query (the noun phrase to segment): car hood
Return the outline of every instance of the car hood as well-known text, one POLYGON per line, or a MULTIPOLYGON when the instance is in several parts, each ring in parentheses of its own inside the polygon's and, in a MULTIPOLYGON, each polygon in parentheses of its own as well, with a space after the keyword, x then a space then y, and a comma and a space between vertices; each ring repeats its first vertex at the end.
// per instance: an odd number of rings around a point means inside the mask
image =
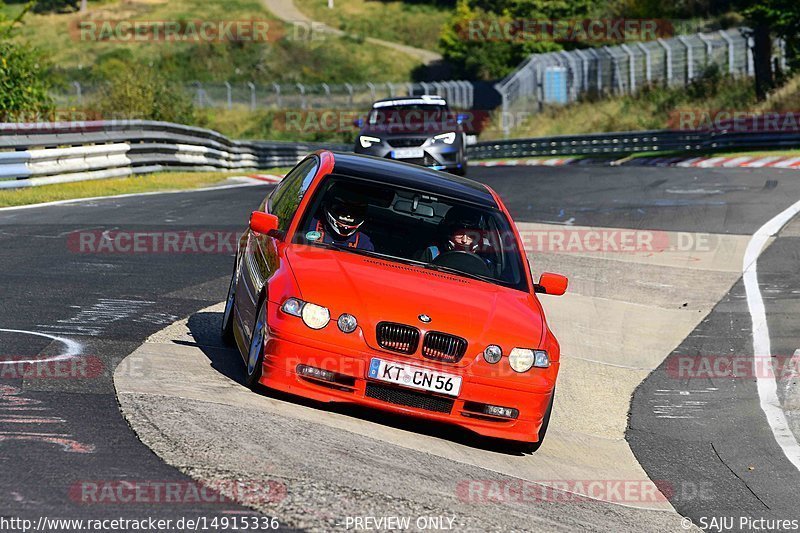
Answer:
POLYGON ((377 322, 387 321, 417 326, 422 332, 434 330, 466 337, 470 344, 509 343, 534 347, 539 345, 543 336, 544 320, 540 306, 533 296, 525 292, 481 281, 353 253, 293 244, 287 252, 287 259, 295 276, 301 299, 329 307, 333 319, 346 312, 356 316, 368 343, 376 348, 375 334, 377 322), (423 323, 418 317, 424 314, 431 318, 430 323, 423 323))

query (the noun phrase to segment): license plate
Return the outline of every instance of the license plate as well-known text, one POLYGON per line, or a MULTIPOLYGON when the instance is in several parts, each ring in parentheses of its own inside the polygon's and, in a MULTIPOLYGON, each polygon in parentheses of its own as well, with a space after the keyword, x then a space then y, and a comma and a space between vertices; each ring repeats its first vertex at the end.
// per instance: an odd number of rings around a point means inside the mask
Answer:
POLYGON ((403 159, 420 158, 424 157, 424 150, 421 148, 399 148, 394 150, 393 154, 393 158, 398 159, 403 159))
POLYGON ((453 396, 458 396, 462 381, 461 377, 432 370, 390 361, 372 358, 369 366, 368 377, 377 380, 389 382, 411 388, 453 396))

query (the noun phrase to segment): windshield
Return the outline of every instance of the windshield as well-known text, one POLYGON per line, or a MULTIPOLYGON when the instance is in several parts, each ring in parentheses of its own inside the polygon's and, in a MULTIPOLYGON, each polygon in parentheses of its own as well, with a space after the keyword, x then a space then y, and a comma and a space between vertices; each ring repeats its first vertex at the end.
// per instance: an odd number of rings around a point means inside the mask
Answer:
POLYGON ((378 256, 388 260, 409 263, 527 291, 528 287, 516 238, 505 215, 497 209, 473 205, 415 190, 374 183, 342 176, 329 176, 318 188, 293 238, 294 243, 333 248, 347 252, 378 256))
POLYGON ((369 125, 381 125, 408 122, 422 122, 426 120, 440 120, 449 116, 448 108, 446 105, 436 104, 421 103, 417 104, 389 105, 371 109, 368 119, 369 125))

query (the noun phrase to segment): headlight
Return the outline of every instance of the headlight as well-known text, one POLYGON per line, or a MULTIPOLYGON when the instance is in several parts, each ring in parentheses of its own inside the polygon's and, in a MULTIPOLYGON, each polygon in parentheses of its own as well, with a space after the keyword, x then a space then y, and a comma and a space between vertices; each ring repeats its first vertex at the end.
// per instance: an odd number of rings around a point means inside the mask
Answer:
POLYGON ((380 143, 382 139, 374 137, 361 135, 359 138, 360 145, 364 148, 370 148, 373 144, 380 143))
POLYGON ((495 345, 490 345, 483 351, 484 359, 489 363, 494 364, 500 361, 502 354, 502 350, 499 346, 495 345))
POLYGON ((301 316, 301 312, 305 302, 302 301, 296 298, 288 298, 282 306, 282 311, 290 315, 299 317, 301 316))
POLYGON ((311 303, 306 303, 303 307, 301 312, 302 320, 309 328, 317 330, 325 327, 330 320, 330 315, 327 308, 311 303))
POLYGON ((520 373, 528 371, 533 367, 542 368, 548 368, 550 364, 547 352, 543 350, 533 350, 521 348, 514 348, 509 355, 509 362, 513 370, 520 373))
POLYGON ((440 141, 446 144, 453 144, 456 138, 456 132, 449 132, 434 136, 433 139, 436 141, 440 141))
POLYGON ((357 327, 357 319, 352 315, 346 313, 341 315, 338 319, 337 324, 340 330, 345 333, 352 333, 357 327))
POLYGON ((311 303, 303 301, 297 298, 289 298, 281 305, 281 310, 285 313, 297 317, 301 317, 306 326, 315 330, 324 328, 330 320, 330 315, 327 308, 311 303))

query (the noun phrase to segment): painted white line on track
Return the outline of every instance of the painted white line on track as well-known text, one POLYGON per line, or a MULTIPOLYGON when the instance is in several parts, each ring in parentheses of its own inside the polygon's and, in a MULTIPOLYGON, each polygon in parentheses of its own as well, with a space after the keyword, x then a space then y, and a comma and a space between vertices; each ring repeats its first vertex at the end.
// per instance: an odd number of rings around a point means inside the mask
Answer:
MULTIPOLYGON (((800 212, 800 200, 770 220, 754 233, 746 249, 743 261, 743 276, 748 306, 752 321, 753 352, 755 357, 766 357, 771 363, 771 344, 763 299, 758 283, 757 270, 757 260, 769 238, 773 236, 792 218, 800 212)), ((777 382, 775 378, 760 372, 756 382, 761 407, 777 442, 790 462, 800 471, 800 445, 789 427, 788 422, 777 395, 777 382)), ((773 371, 765 373, 775 375, 773 371)))
POLYGON ((10 329, 0 328, 0 332, 14 333, 44 337, 62 343, 66 348, 66 352, 58 355, 41 359, 20 360, 4 361, 0 360, 0 364, 4 364, 8 363, 15 364, 25 364, 23 363, 33 364, 57 361, 69 359, 81 354, 83 350, 82 344, 73 340, 45 333, 23 330, 10 329))

